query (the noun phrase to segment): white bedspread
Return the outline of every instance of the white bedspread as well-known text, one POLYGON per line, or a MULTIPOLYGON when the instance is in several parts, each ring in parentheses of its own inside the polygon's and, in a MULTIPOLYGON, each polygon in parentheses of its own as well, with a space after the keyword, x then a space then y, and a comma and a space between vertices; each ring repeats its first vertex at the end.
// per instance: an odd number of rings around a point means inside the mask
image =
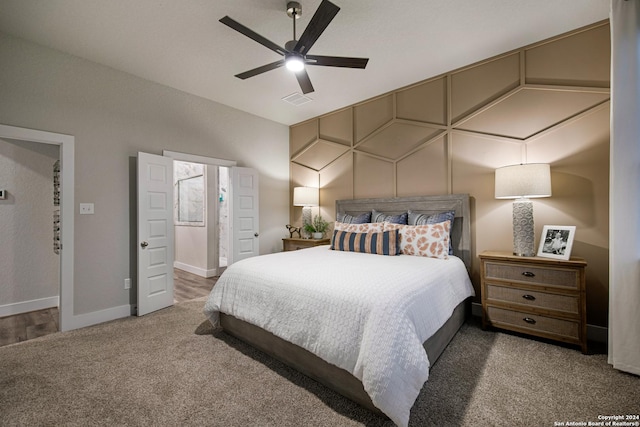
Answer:
POLYGON ((346 370, 361 380, 373 403, 399 426, 407 426, 411 408, 428 376, 429 362, 422 344, 442 326, 459 303, 475 293, 462 260, 455 257, 444 260, 405 255, 389 256, 333 251, 327 245, 302 250, 264 255, 243 260, 228 267, 214 287, 205 305, 205 314, 216 327, 219 323, 219 311, 258 326, 317 355, 326 361, 346 370))

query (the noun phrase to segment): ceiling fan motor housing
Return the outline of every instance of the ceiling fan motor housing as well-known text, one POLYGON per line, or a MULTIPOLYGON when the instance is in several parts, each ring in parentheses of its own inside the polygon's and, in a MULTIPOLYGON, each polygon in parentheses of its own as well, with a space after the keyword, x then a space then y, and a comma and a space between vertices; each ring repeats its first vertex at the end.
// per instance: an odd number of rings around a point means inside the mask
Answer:
POLYGON ((295 16, 296 19, 300 18, 302 11, 301 4, 298 2, 291 1, 287 3, 287 14, 290 18, 291 17, 295 16))
POLYGON ((297 40, 291 40, 287 42, 286 42, 284 47, 287 51, 292 52, 294 51, 294 47, 296 46, 297 42, 297 40))

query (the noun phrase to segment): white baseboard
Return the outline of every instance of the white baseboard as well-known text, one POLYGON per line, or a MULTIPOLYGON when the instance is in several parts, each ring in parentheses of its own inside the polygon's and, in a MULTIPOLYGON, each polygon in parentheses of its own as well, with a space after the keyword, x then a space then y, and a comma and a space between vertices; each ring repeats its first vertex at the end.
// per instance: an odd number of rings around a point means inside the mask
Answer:
MULTIPOLYGON (((607 344, 608 340, 608 328, 600 326, 587 324, 587 339, 595 342, 607 344)), ((482 305, 476 302, 472 302, 472 315, 480 317, 482 316, 482 305)))
POLYGON ((174 261, 174 267, 202 277, 207 278, 213 277, 217 275, 217 269, 204 269, 176 261, 174 261))
POLYGON ((2 305, 0 307, 0 317, 3 317, 20 314, 59 306, 59 296, 53 296, 55 297, 50 297, 2 305))
POLYGON ((97 311, 78 315, 73 315, 71 322, 71 326, 68 330, 81 328, 94 325, 105 322, 131 316, 132 310, 131 305, 124 305, 97 311))

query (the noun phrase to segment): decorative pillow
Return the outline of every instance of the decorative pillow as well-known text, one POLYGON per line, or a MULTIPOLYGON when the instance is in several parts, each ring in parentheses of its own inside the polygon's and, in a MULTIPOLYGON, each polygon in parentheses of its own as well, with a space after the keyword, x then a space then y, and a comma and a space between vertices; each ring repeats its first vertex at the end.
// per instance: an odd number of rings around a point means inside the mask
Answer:
POLYGON ((362 233, 334 230, 331 247, 334 250, 366 253, 384 255, 399 255, 400 249, 398 234, 398 230, 391 230, 383 232, 362 233))
MULTIPOLYGON (((443 222, 447 220, 451 222, 451 229, 454 222, 455 216, 455 211, 446 211, 433 214, 426 214, 414 212, 410 210, 408 212, 408 225, 416 225, 433 224, 443 222)), ((453 247, 450 240, 448 252, 449 255, 453 255, 453 247)))
POLYGON ((376 232, 382 232, 384 227, 384 223, 354 223, 334 222, 334 230, 340 231, 355 232, 363 233, 376 232))
POLYGON ((337 213, 336 219, 338 222, 354 224, 362 224, 371 222, 371 212, 365 212, 365 213, 355 216, 349 214, 343 213, 337 213))
POLYGON ((451 221, 445 221, 439 223, 412 226, 408 225, 385 223, 385 231, 398 230, 400 242, 400 249, 403 254, 436 258, 443 259, 448 259, 449 237, 451 221))
POLYGON ((403 212, 405 213, 395 215, 391 215, 379 212, 374 209, 371 216, 371 223, 386 222, 400 224, 408 224, 408 212, 403 212))

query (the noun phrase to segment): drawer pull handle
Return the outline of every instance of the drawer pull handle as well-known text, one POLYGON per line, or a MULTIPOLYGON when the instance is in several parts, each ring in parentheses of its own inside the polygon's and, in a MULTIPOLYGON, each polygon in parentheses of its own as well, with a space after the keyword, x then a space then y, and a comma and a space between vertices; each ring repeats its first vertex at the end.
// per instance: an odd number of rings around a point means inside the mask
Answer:
POLYGON ((528 277, 535 277, 535 274, 531 272, 527 271, 526 271, 522 273, 523 276, 528 277))
POLYGON ((522 294, 522 299, 523 298, 530 301, 534 301, 536 299, 535 296, 527 294, 523 295, 522 294))
POLYGON ((524 317, 526 318, 523 318, 523 322, 524 321, 527 323, 531 324, 535 324, 536 322, 536 320, 528 317, 524 317))

